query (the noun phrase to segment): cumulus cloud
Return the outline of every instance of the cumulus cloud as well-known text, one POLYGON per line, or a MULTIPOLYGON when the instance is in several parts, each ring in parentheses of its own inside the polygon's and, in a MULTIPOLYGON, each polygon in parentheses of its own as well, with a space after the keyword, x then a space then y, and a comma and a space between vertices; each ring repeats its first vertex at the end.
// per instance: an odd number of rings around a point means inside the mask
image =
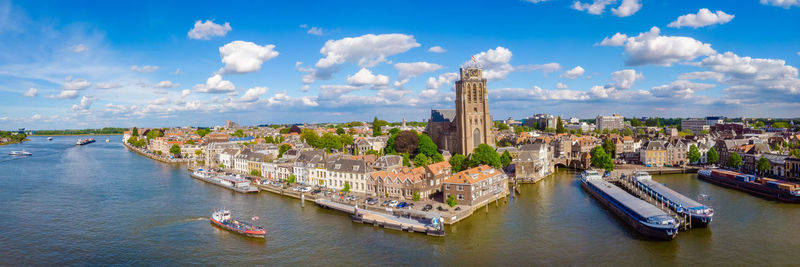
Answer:
POLYGON ((398 79, 402 80, 415 77, 427 72, 430 72, 438 70, 442 68, 442 66, 438 64, 431 63, 425 62, 415 62, 411 63, 398 63, 394 65, 395 68, 398 72, 398 79))
POLYGON ((222 37, 226 35, 232 29, 229 23, 225 21, 224 25, 220 25, 208 20, 201 22, 201 20, 196 20, 193 28, 187 34, 189 38, 194 39, 208 40, 214 37, 222 37))
POLYGON ((616 16, 621 17, 625 17, 630 16, 638 12, 642 6, 641 1, 639 0, 623 0, 621 4, 618 8, 612 8, 612 13, 616 16))
POLYGON ((181 69, 179 68, 178 68, 171 74, 174 75, 179 75, 181 73, 181 69))
POLYGON ((566 84, 559 82, 556 84, 556 88, 559 89, 566 89, 569 87, 566 84))
POLYGON ((116 83, 110 82, 103 82, 95 84, 95 88, 100 89, 113 89, 122 87, 121 85, 116 83))
POLYGON ((88 110, 96 99, 95 97, 89 96, 82 96, 80 103, 72 106, 72 109, 76 111, 87 110, 88 110))
POLYGON ((367 34, 357 37, 349 37, 337 40, 328 40, 319 52, 326 56, 320 60, 314 65, 318 68, 329 68, 333 66, 347 62, 355 62, 362 67, 372 67, 382 62, 386 61, 386 57, 405 52, 412 48, 420 47, 412 35, 398 34, 367 34))
POLYGON ((374 75, 369 69, 365 68, 361 68, 356 74, 347 77, 347 83, 351 85, 361 86, 365 85, 380 86, 384 86, 389 84, 389 77, 385 75, 374 75))
POLYGON ((33 120, 38 120, 42 118, 43 117, 39 114, 35 114, 30 118, 33 120))
POLYGON ((258 100, 260 96, 268 92, 269 89, 266 87, 255 87, 247 90, 244 95, 241 96, 239 100, 245 102, 253 102, 258 100))
POLYGON ((38 92, 38 89, 36 88, 31 88, 29 89, 23 93, 24 96, 29 97, 33 97, 37 96, 38 92))
POLYGON ((73 99, 77 97, 78 95, 78 91, 74 90, 63 90, 57 95, 49 95, 45 96, 46 98, 65 99, 73 99))
POLYGON ((600 43, 601 46, 622 46, 627 40, 628 36, 625 34, 620 33, 616 33, 611 37, 605 37, 600 43))
POLYGON ((615 82, 614 87, 621 89, 630 89, 634 84, 636 80, 644 79, 644 77, 641 73, 637 73, 635 70, 629 69, 625 69, 627 70, 623 70, 617 71, 612 73, 612 80, 615 82))
POLYGON ((473 57, 479 65, 483 67, 483 77, 490 80, 504 79, 514 68, 509 63, 511 59, 512 55, 511 51, 504 47, 498 46, 496 49, 492 49, 473 55, 473 57))
POLYGON ((710 71, 700 71, 696 72, 692 72, 680 74, 677 79, 684 80, 713 80, 719 82, 723 81, 724 77, 724 74, 716 72, 710 71))
POLYGON ((685 80, 677 80, 670 83, 670 84, 658 86, 651 88, 652 95, 656 97, 669 98, 688 99, 693 96, 694 92, 700 90, 704 90, 715 87, 715 84, 697 83, 693 83, 689 81, 685 80))
POLYGON ((650 31, 641 33, 635 37, 627 37, 623 43, 619 41, 626 35, 618 33, 611 37, 604 39, 601 45, 624 45, 624 50, 627 54, 626 64, 632 66, 652 64, 654 65, 669 66, 676 62, 685 61, 689 61, 701 56, 710 55, 717 52, 709 44, 705 44, 690 37, 676 36, 661 36, 659 27, 652 27, 650 31))
POLYGON ((304 92, 308 92, 309 91, 311 87, 309 85, 305 85, 301 87, 300 90, 300 91, 304 92))
POLYGON ((579 11, 585 11, 590 14, 599 15, 603 13, 607 5, 614 3, 614 0, 594 0, 591 4, 578 1, 575 1, 571 7, 572 8, 579 11))
POLYGON ((324 99, 327 100, 339 98, 340 96, 356 91, 363 89, 364 87, 359 86, 347 85, 322 85, 319 89, 319 95, 320 99, 324 99))
POLYGON ((191 94, 191 90, 187 89, 183 89, 185 90, 182 90, 181 95, 181 97, 185 97, 191 94))
POLYGON ((515 72, 516 71, 537 71, 539 70, 545 73, 549 73, 558 71, 561 69, 561 65, 558 63, 552 62, 550 63, 534 65, 522 65, 514 67, 515 72))
POLYGON ((193 87, 196 92, 218 94, 235 92, 235 87, 233 83, 229 81, 223 79, 220 74, 216 74, 209 78, 208 77, 206 84, 198 84, 193 87))
POLYGON ((439 89, 442 85, 447 84, 452 84, 455 80, 459 78, 459 74, 454 72, 448 72, 450 73, 445 73, 440 75, 436 78, 432 77, 429 77, 426 83, 426 88, 429 89, 439 89))
POLYGON ((766 5, 770 5, 775 6, 782 7, 787 9, 793 6, 800 6, 800 0, 760 0, 760 3, 766 5))
POLYGON ((800 81, 798 78, 798 69, 792 66, 786 64, 785 60, 742 57, 730 52, 725 53, 712 55, 705 58, 699 63, 699 66, 710 68, 711 70, 725 75, 723 82, 731 86, 725 91, 730 95, 746 101, 755 101, 761 99, 770 98, 772 102, 776 99, 796 99, 800 93, 800 81))
POLYGON ((74 79, 71 77, 67 77, 61 87, 65 90, 83 90, 89 88, 92 84, 86 80, 84 79, 74 79))
POLYGON ((315 97, 309 96, 300 97, 300 98, 290 96, 285 92, 277 92, 271 97, 267 99, 267 106, 293 106, 300 105, 308 107, 314 107, 319 106, 318 102, 317 102, 315 97))
POLYGON ((689 14, 683 15, 678 17, 676 21, 671 22, 668 27, 678 28, 683 27, 689 27, 698 28, 715 24, 724 24, 730 22, 734 17, 734 15, 727 14, 722 11, 717 11, 713 13, 707 8, 701 8, 697 14, 689 14))
POLYGON ((312 28, 308 29, 307 33, 310 34, 319 36, 323 35, 323 30, 322 28, 314 27, 310 27, 312 28))
POLYGON ((498 101, 517 101, 540 100, 582 101, 592 99, 585 91, 571 90, 550 90, 544 89, 538 86, 529 89, 525 88, 507 88, 492 90, 488 90, 489 98, 498 101))
POLYGON ((70 50, 75 53, 80 53, 88 51, 88 47, 86 45, 82 44, 78 44, 76 45, 71 47, 70 50))
POLYGON ((260 46, 252 42, 240 41, 234 41, 219 48, 220 55, 225 66, 219 71, 224 74, 239 74, 253 72, 260 70, 261 66, 264 62, 276 57, 279 53, 274 50, 275 46, 271 44, 260 46))
POLYGON ((166 80, 160 82, 153 86, 156 88, 174 88, 179 86, 181 84, 174 83, 168 80, 166 80))
POLYGON ((432 47, 431 47, 427 50, 428 52, 439 53, 446 53, 444 52, 448 51, 440 46, 434 46, 432 47))
POLYGON ((575 79, 579 77, 584 75, 585 71, 585 69, 580 66, 577 66, 573 68, 564 72, 560 77, 570 79, 575 79))
POLYGON ((159 67, 157 66, 153 66, 147 65, 139 67, 140 66, 134 65, 130 67, 131 71, 140 72, 152 72, 158 70, 159 67))

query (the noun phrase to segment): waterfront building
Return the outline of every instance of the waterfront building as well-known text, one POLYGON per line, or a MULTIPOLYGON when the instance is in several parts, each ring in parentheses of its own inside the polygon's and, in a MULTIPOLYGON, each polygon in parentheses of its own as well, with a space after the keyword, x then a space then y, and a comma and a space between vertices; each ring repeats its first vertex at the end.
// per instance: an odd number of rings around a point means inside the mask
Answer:
POLYGON ((468 156, 479 144, 485 143, 494 146, 495 140, 492 129, 492 119, 489 111, 486 87, 487 79, 482 77, 482 69, 477 67, 465 67, 460 69, 460 79, 455 82, 456 99, 455 103, 456 107, 455 112, 451 110, 432 110, 430 119, 426 131, 440 149, 468 156))
POLYGON ((394 197, 413 198, 414 188, 421 188, 420 183, 422 183, 425 172, 423 167, 412 168, 408 167, 402 167, 389 170, 383 170, 370 173, 367 183, 367 194, 382 197, 394 197))
MULTIPOLYGON (((716 163, 724 166, 727 162, 730 155, 736 148, 749 143, 749 141, 745 139, 718 139, 715 144, 715 149, 718 153, 719 157, 719 161, 716 163)), ((716 162, 712 162, 710 163, 714 163, 716 162)))
POLYGON ((649 141, 640 152, 640 162, 648 166, 658 167, 666 165, 667 160, 667 151, 663 141, 649 141))
POLYGON ((800 158, 798 158, 794 156, 789 156, 784 159, 784 178, 788 180, 793 180, 797 181, 800 180, 800 158))
POLYGON ((506 174, 487 165, 483 165, 472 168, 454 174, 443 181, 443 194, 445 202, 452 194, 458 204, 471 206, 481 204, 492 197, 506 192, 508 185, 508 178, 506 174))
POLYGON ((518 157, 513 160, 515 171, 515 178, 532 179, 536 180, 546 176, 553 172, 552 160, 552 151, 549 146, 543 143, 535 143, 522 146, 518 157))
POLYGON ((624 129, 624 117, 618 114, 614 114, 610 116, 599 115, 596 117, 596 121, 597 129, 603 130, 604 129, 624 129))
POLYGON ((672 139, 664 145, 667 152, 667 158, 665 164, 673 166, 682 166, 686 164, 688 160, 687 157, 688 148, 685 142, 679 139, 672 139))
POLYGON ((239 149, 224 149, 223 151, 219 153, 219 156, 218 161, 224 168, 233 169, 234 167, 234 156, 238 153, 239 149))
POLYGON ((327 164, 326 186, 338 190, 342 190, 346 184, 350 184, 350 191, 356 193, 366 193, 370 169, 366 161, 342 158, 340 158, 327 164))

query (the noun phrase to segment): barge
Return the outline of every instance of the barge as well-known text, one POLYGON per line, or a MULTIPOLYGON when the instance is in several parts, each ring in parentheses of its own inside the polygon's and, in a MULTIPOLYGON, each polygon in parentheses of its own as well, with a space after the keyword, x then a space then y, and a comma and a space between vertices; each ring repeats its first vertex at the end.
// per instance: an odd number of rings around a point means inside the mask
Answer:
POLYGON ((586 170, 581 175, 581 187, 638 232, 644 236, 650 238, 662 240, 672 240, 677 234, 679 230, 679 225, 674 218, 665 212, 646 202, 630 194, 618 187, 603 179, 597 171, 591 170, 586 170))
POLYGON ((758 177, 728 170, 716 169, 704 169, 698 171, 698 178, 718 185, 742 191, 768 199, 791 203, 800 203, 800 184, 788 182, 776 179, 762 177, 758 177))
POLYGON ((91 143, 95 143, 93 142, 97 141, 93 138, 89 138, 85 139, 79 139, 76 143, 76 145, 86 145, 91 143))
POLYGON ((692 227, 706 227, 712 220, 714 213, 713 209, 679 193, 669 188, 662 184, 652 180, 652 178, 647 172, 639 171, 632 175, 631 180, 636 186, 644 191, 649 195, 662 201, 670 208, 679 214, 688 216, 692 219, 691 223, 692 227))
POLYGON ((233 190, 240 193, 255 193, 259 192, 259 189, 251 184, 249 180, 237 176, 225 175, 221 175, 214 172, 206 171, 202 169, 197 169, 190 174, 191 177, 200 180, 220 186, 229 189, 233 190))
POLYGON ((221 228, 225 230, 249 237, 260 238, 265 238, 266 232, 261 226, 255 226, 247 222, 235 219, 231 217, 231 212, 223 209, 219 211, 215 210, 210 218, 211 224, 221 228))

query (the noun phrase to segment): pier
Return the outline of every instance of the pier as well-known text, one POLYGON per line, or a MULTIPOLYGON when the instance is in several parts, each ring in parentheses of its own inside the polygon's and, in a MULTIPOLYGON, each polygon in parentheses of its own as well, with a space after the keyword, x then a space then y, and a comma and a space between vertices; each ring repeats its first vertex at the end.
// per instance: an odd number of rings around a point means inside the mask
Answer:
POLYGON ((418 211, 406 210, 394 210, 388 207, 386 212, 392 212, 392 214, 357 208, 356 206, 335 202, 325 199, 318 199, 314 201, 318 206, 329 209, 341 211, 351 215, 354 222, 358 222, 384 228, 389 229, 410 232, 417 232, 435 236, 444 236, 445 232, 442 224, 437 214, 418 211), (414 215, 425 217, 433 217, 417 219, 411 217, 414 215), (431 219, 431 223, 425 223, 421 220, 431 219), (399 216, 404 214, 409 217, 399 216))

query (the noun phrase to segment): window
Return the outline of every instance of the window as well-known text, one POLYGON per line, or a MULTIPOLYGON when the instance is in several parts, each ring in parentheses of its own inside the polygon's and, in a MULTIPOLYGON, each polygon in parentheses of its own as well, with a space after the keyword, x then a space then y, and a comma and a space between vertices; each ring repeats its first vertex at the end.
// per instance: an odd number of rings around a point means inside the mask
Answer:
POLYGON ((464 198, 463 194, 458 194, 457 197, 458 200, 464 200, 464 198))
POLYGON ((450 190, 450 184, 446 184, 445 187, 446 190, 450 190))
POLYGON ((457 185, 456 188, 457 191, 463 191, 464 187, 463 189, 463 185, 457 185))

